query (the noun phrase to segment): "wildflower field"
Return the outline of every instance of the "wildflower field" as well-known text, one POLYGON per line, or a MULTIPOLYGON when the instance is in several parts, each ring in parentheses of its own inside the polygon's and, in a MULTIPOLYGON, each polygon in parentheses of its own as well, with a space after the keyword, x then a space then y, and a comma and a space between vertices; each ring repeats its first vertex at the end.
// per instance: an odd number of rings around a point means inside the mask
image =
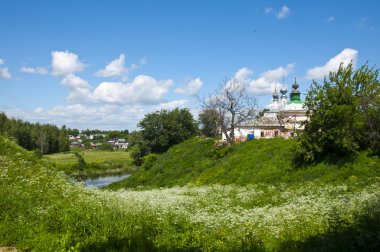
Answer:
POLYGON ((189 184, 164 188, 153 188, 123 189, 112 191, 84 188, 81 184, 68 182, 66 175, 52 170, 52 164, 48 161, 39 159, 32 154, 22 149, 10 140, 0 137, 0 246, 12 246, 21 250, 40 251, 181 251, 340 251, 377 250, 380 246, 380 178, 376 176, 368 177, 351 176, 343 180, 325 182, 317 180, 298 183, 250 183, 243 185, 232 184, 220 185, 216 184, 200 185, 189 184))

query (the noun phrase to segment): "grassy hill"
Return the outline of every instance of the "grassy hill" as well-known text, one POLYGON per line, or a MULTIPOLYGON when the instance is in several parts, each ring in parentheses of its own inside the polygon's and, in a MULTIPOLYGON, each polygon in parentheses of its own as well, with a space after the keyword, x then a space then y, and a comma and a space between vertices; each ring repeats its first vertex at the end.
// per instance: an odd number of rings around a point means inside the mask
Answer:
POLYGON ((322 164, 296 170, 290 167, 276 168, 276 165, 289 163, 289 156, 284 158, 276 153, 277 148, 289 155, 292 143, 279 139, 268 141, 254 141, 240 145, 233 149, 213 149, 211 140, 193 139, 174 147, 167 153, 158 158, 147 171, 139 173, 138 178, 145 173, 145 188, 112 191, 84 188, 81 184, 70 181, 63 173, 57 172, 50 161, 39 158, 0 135, 0 247, 15 247, 22 251, 378 251, 380 247, 380 194, 379 161, 377 157, 367 157, 364 152, 353 161, 334 165, 322 164), (171 188, 146 189, 163 185, 171 188), (254 158, 253 149, 262 154, 254 158), (188 186, 170 186, 177 183, 188 186), (189 169, 183 173, 183 166, 189 169))
POLYGON ((303 183, 309 181, 332 182, 343 181, 347 179, 359 179, 364 181, 369 178, 380 175, 380 162, 377 156, 368 156, 364 152, 351 159, 329 161, 303 167, 295 167, 292 163, 292 148, 297 143, 293 140, 277 139, 263 139, 245 142, 232 148, 225 147, 221 148, 213 147, 214 141, 201 138, 193 138, 171 148, 165 153, 157 157, 155 161, 134 174, 125 180, 112 184, 109 188, 113 189, 126 188, 149 188, 191 185, 196 186, 215 184, 227 185, 232 184, 242 185, 262 183, 270 184, 287 183, 303 183))

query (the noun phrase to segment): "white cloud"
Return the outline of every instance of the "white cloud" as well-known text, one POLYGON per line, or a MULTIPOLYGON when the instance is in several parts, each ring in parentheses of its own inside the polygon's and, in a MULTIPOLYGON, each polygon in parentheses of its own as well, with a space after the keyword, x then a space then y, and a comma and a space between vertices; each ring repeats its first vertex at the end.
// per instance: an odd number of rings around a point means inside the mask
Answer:
POLYGON ((190 80, 185 86, 176 88, 175 91, 175 92, 179 94, 183 94, 191 96, 193 96, 197 95, 203 83, 202 82, 200 78, 195 78, 197 79, 190 80))
POLYGON ((294 64, 289 64, 285 67, 280 67, 262 72, 259 77, 255 79, 251 79, 252 71, 247 68, 242 68, 235 73, 235 79, 244 83, 248 85, 248 88, 251 93, 258 95, 272 94, 275 86, 279 88, 282 84, 282 77, 288 75, 294 69, 294 64))
POLYGON ((277 18, 280 19, 284 19, 290 16, 291 13, 289 7, 288 7, 284 5, 276 15, 277 18))
POLYGON ((350 48, 346 48, 341 52, 337 55, 330 59, 326 64, 322 66, 318 66, 307 70, 306 77, 308 79, 317 79, 322 78, 326 76, 328 76, 331 71, 336 71, 339 67, 342 62, 345 65, 349 64, 352 61, 354 68, 356 64, 358 57, 358 51, 350 48))
POLYGON ((168 91, 173 82, 172 80, 166 80, 158 81, 150 76, 142 75, 138 75, 132 82, 125 84, 118 82, 103 82, 97 87, 95 89, 93 93, 93 100, 99 102, 104 102, 114 104, 154 104, 160 102, 168 91))
POLYGON ((155 110, 163 109, 170 110, 174 109, 178 107, 179 108, 183 108, 187 107, 188 103, 188 100, 181 99, 183 100, 174 100, 169 102, 161 103, 157 106, 159 108, 155 110))
POLYGON ((330 23, 334 21, 335 19, 335 17, 333 16, 329 16, 326 20, 327 23, 330 23))
POLYGON ((153 105, 123 105, 123 106, 108 104, 95 104, 87 105, 78 103, 65 106, 58 106, 48 109, 44 109, 39 107, 31 110, 27 110, 16 108, 11 109, 0 107, 0 110, 5 112, 10 117, 20 118, 27 121, 32 122, 47 123, 54 124, 59 126, 66 125, 71 128, 87 129, 85 128, 110 130, 115 129, 124 129, 135 130, 137 127, 137 123, 147 114, 162 109, 173 109, 177 107, 187 107, 187 100, 176 100, 168 102, 153 105))
POLYGON ((46 68, 42 67, 38 67, 34 68, 30 67, 23 67, 19 70, 21 70, 21 72, 33 74, 47 74, 48 72, 46 68))
POLYGON ((249 77, 253 72, 253 71, 245 67, 240 69, 236 72, 235 77, 235 79, 239 80, 239 81, 248 79, 249 77))
POLYGON ((11 79, 11 75, 7 67, 3 68, 0 68, 0 77, 7 80, 10 79, 11 79))
POLYGON ((6 64, 5 63, 5 61, 4 60, 0 58, 0 65, 6 64))
POLYGON ((70 89, 70 92, 67 98, 68 102, 73 103, 84 102, 91 101, 92 97, 92 93, 91 92, 90 87, 87 81, 73 74, 69 74, 65 76, 65 77, 60 83, 70 89))
MULTIPOLYGON (((120 76, 127 72, 128 70, 125 66, 125 58, 124 54, 122 54, 118 57, 120 58, 115 59, 108 64, 105 68, 98 71, 96 73, 97 76, 106 77, 111 77, 120 76)), ((137 65, 135 65, 135 68, 137 68, 137 65)))
POLYGON ((61 84, 72 88, 89 88, 89 86, 88 82, 73 74, 68 74, 61 82, 61 84))
POLYGON ((279 11, 274 10, 272 7, 265 7, 264 9, 264 13, 267 15, 271 14, 272 15, 279 19, 285 19, 291 15, 291 12, 289 7, 285 5, 283 5, 279 11))
POLYGON ((76 54, 68 52, 69 51, 54 51, 51 53, 52 57, 52 74, 56 76, 63 76, 81 71, 85 68, 85 65, 80 61, 78 56, 76 54))

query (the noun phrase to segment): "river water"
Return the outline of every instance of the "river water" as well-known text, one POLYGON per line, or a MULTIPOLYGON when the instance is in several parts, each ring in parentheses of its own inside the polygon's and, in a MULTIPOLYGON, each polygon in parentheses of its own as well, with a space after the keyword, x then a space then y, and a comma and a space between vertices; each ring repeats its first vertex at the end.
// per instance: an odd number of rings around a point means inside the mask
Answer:
POLYGON ((107 186, 112 183, 117 182, 126 178, 130 176, 132 174, 123 174, 119 175, 108 175, 95 178, 88 178, 83 180, 84 182, 84 186, 87 187, 95 187, 99 188, 107 186))

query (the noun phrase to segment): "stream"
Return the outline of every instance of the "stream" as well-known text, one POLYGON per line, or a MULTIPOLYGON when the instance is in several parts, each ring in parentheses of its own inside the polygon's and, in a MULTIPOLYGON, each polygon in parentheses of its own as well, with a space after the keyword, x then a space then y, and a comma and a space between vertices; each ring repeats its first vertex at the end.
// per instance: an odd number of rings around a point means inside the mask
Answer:
POLYGON ((95 187, 99 188, 107 186, 112 183, 117 182, 126 178, 130 176, 132 174, 121 174, 117 175, 113 174, 114 175, 107 175, 101 176, 94 178, 83 178, 85 188, 86 187, 95 187))

